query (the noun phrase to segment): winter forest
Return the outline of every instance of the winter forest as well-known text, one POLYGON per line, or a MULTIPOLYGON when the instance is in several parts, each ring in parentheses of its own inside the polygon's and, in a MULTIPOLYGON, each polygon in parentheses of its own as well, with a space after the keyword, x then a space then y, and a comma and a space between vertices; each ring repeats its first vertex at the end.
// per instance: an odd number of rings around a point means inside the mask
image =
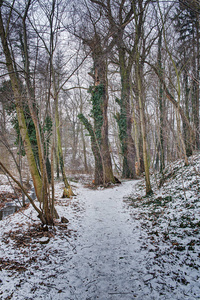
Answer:
POLYGON ((0 0, 0 221, 0 244, 0 298, 5 299, 147 299, 200 299, 199 269, 200 243, 200 105, 200 0, 194 0, 20 0, 0 0), (15 201, 12 215, 3 217, 3 210, 15 201))

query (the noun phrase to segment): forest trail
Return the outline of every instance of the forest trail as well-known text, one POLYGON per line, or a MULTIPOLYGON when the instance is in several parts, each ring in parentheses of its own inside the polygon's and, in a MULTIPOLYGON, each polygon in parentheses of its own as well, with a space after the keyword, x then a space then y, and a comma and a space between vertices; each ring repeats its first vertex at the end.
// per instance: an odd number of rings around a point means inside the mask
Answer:
MULTIPOLYGON (((188 210, 188 202, 178 197, 173 202, 173 198, 163 196, 163 202, 159 204, 160 196, 154 204, 151 199, 141 197, 143 192, 136 187, 137 181, 130 180, 111 188, 93 190, 85 187, 79 183, 74 184, 74 190, 77 196, 69 200, 61 198, 63 187, 61 182, 56 184, 56 207, 60 216, 67 217, 69 224, 62 224, 59 220, 55 227, 49 228, 48 232, 41 231, 36 211, 30 206, 25 210, 25 214, 18 212, 1 221, 0 240, 0 299, 5 300, 9 299, 26 300, 40 299, 45 300, 129 300, 133 299, 144 300, 188 299, 193 300, 200 299, 199 266, 199 201, 194 197, 188 210), (50 241, 46 244, 40 243, 40 237, 48 235, 50 241), (180 222, 186 215, 190 225, 183 227, 180 222), (133 202, 125 198, 131 195, 138 199, 133 202), (177 219, 172 222, 174 214, 177 219)), ((193 178, 186 171, 188 180, 193 178)))
POLYGON ((141 299, 144 299, 145 288, 142 282, 149 279, 145 277, 143 266, 145 257, 141 251, 141 241, 143 238, 140 228, 139 221, 133 220, 130 215, 129 208, 123 201, 123 197, 131 194, 137 181, 127 181, 120 186, 108 189, 98 191, 82 189, 79 197, 84 207, 83 212, 79 215, 78 236, 75 247, 75 254, 71 259, 67 277, 73 294, 74 299, 132 299, 141 292, 141 299))

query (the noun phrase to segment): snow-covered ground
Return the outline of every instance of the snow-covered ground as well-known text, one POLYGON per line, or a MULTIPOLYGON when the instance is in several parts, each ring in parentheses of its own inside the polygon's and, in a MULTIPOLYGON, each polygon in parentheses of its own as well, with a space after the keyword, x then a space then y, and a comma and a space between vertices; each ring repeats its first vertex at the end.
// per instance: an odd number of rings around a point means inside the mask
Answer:
POLYGON ((199 174, 200 156, 194 156, 190 162, 190 167, 184 167, 180 161, 166 169, 162 186, 158 188, 160 178, 153 175, 152 182, 154 195, 150 197, 144 197, 144 190, 143 181, 123 181, 121 185, 105 189, 92 190, 79 183, 73 183, 73 188, 77 196, 70 200, 62 199, 62 183, 56 184, 56 207, 60 216, 68 219, 70 223, 64 224, 59 222, 47 232, 41 230, 37 216, 31 207, 6 218, 0 222, 0 299, 51 299, 92 300, 99 299, 103 300, 156 299, 200 299, 200 179, 199 174), (50 238, 48 244, 41 244, 43 235, 50 238))

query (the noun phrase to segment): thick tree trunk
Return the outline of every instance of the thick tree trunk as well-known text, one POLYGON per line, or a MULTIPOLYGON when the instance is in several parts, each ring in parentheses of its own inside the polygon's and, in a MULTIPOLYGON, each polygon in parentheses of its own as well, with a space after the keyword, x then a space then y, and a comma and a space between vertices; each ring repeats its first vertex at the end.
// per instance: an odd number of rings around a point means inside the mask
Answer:
POLYGON ((123 170, 122 174, 124 178, 136 178, 135 165, 135 158, 136 154, 134 142, 132 136, 132 118, 130 106, 130 74, 131 68, 126 67, 125 58, 125 54, 123 50, 120 50, 119 53, 120 70, 121 82, 121 100, 117 102, 120 106, 120 114, 118 120, 119 130, 119 134, 121 143, 121 147, 123 158, 123 170))
POLYGON ((94 127, 93 136, 91 136, 92 141, 93 153, 95 157, 95 184, 106 184, 111 182, 115 184, 115 178, 112 169, 112 165, 109 147, 108 136, 108 120, 107 116, 108 96, 107 71, 107 64, 101 43, 101 38, 96 32, 92 40, 85 40, 85 43, 90 47, 94 64, 94 73, 90 74, 94 80, 94 87, 91 91, 92 97, 92 113, 94 120, 94 127), (103 172, 103 178, 101 178, 101 172, 103 172), (98 160, 96 156, 100 156, 98 160), (103 179, 103 182, 99 182, 103 179))
POLYGON ((115 180, 112 169, 112 165, 109 147, 108 136, 108 119, 107 115, 108 99, 108 95, 107 72, 107 65, 105 57, 103 53, 103 49, 101 47, 101 41, 99 36, 95 34, 94 43, 94 47, 92 48, 92 52, 94 64, 94 83, 95 87, 102 87, 102 92, 101 99, 99 99, 100 103, 100 107, 102 115, 101 135, 101 139, 102 140, 98 141, 100 149, 100 153, 102 158, 103 176, 104 176, 103 180, 105 184, 110 182, 115 183, 115 180))

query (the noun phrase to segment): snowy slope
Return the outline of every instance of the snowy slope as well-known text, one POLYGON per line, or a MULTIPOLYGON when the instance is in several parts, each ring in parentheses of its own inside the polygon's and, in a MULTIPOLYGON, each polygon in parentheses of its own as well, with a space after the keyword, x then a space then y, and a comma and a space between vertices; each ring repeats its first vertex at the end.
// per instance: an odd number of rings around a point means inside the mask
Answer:
POLYGON ((152 177, 152 181, 154 193, 152 196, 144 197, 144 184, 142 182, 136 186, 137 193, 126 199, 131 206, 134 219, 139 219, 142 228, 148 234, 148 238, 144 240, 142 248, 154 253, 154 259, 149 261, 149 268, 151 269, 152 279, 149 283, 153 290, 160 289, 160 293, 165 295, 169 291, 169 298, 176 299, 200 299, 200 171, 200 155, 191 156, 189 166, 185 166, 182 160, 179 161, 166 167, 163 177, 157 174, 152 177))

